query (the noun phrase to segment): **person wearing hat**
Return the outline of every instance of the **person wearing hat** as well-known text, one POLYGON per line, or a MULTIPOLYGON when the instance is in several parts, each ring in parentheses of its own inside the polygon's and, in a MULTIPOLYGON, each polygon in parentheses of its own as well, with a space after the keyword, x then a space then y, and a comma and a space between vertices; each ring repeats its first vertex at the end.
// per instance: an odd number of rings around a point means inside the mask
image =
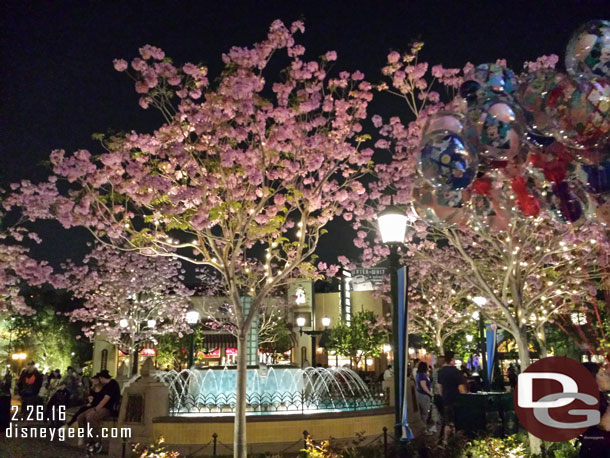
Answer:
POLYGON ((100 394, 102 387, 99 377, 99 373, 91 376, 92 384, 91 389, 88 396, 88 403, 84 405, 75 413, 71 419, 67 424, 67 428, 70 428, 77 420, 80 415, 93 407, 98 404, 101 400, 100 394))
MULTIPOLYGON (((92 406, 78 417, 77 421, 80 428, 86 428, 87 424, 92 428, 94 437, 98 434, 99 429, 104 419, 110 416, 113 408, 120 399, 120 388, 117 382, 112 378, 107 370, 102 370, 97 375, 101 384, 101 388, 96 399, 96 403, 92 402, 92 406)), ((94 445, 94 452, 101 452, 101 441, 97 440, 94 445)), ((79 439, 79 443, 84 446, 84 439, 82 443, 79 439)))

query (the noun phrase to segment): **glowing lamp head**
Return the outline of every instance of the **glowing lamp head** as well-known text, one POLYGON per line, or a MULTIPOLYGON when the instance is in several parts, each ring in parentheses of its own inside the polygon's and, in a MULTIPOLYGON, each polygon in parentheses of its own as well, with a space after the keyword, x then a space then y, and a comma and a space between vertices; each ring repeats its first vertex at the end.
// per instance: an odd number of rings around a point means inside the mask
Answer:
POLYGON ((473 298, 473 302, 477 305, 481 307, 486 305, 488 301, 487 298, 481 296, 477 296, 473 298))
POLYGON ((408 219, 404 211, 398 207, 391 205, 383 210, 377 217, 378 224, 382 240, 384 244, 400 244, 404 242, 408 219))
POLYGON ((323 326, 326 327, 330 326, 331 322, 331 319, 328 317, 323 317, 321 321, 323 326))
POLYGON ((124 318, 119 321, 119 325, 121 328, 125 328, 128 327, 129 323, 127 319, 124 318))
POLYGON ((200 315, 198 311, 194 310, 189 310, 186 314, 186 320, 188 324, 196 324, 199 320, 200 315))
POLYGON ((468 341, 469 343, 473 341, 473 336, 469 334, 467 335, 466 336, 467 343, 468 341))
POLYGON ((301 328, 305 326, 306 322, 306 321, 305 317, 300 316, 296 318, 296 322, 297 326, 301 328))
POLYGON ((583 325, 587 324, 587 318, 585 314, 578 312, 575 312, 571 313, 571 320, 573 324, 578 325, 583 325))

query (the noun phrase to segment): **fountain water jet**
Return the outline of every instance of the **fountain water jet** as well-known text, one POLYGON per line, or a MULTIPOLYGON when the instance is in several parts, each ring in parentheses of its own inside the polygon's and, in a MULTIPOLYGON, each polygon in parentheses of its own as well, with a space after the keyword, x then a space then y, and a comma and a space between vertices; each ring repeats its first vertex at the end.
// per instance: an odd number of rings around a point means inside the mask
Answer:
MULTIPOLYGON (((379 391, 373 393, 355 372, 346 368, 316 368, 310 367, 305 369, 291 368, 247 369, 247 405, 249 414, 280 413, 308 413, 323 410, 350 410, 380 407, 387 404, 387 394, 379 391)), ((170 394, 170 407, 173 415, 200 414, 233 414, 236 401, 235 391, 237 376, 236 369, 226 368, 220 369, 188 369, 180 371, 158 372, 154 377, 168 386, 170 394)))

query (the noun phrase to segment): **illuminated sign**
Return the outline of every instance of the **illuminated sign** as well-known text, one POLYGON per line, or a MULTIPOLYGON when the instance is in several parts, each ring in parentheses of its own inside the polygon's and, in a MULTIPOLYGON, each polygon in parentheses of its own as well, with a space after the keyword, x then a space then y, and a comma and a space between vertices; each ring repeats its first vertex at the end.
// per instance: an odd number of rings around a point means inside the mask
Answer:
POLYGON ((155 349, 151 348, 142 348, 144 349, 140 350, 139 354, 145 356, 155 356, 156 352, 155 349))
POLYGON ((217 349, 208 352, 200 351, 196 354, 200 357, 207 358, 219 358, 220 356, 220 348, 215 348, 217 349))

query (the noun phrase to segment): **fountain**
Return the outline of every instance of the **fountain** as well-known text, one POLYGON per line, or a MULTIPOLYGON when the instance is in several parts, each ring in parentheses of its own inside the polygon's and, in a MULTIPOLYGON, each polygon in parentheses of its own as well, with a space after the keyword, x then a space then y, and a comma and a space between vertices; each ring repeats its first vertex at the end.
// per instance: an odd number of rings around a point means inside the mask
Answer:
MULTIPOLYGON (((368 409, 387 405, 387 394, 379 390, 371 390, 353 370, 345 368, 330 368, 312 367, 301 369, 291 367, 283 368, 263 368, 247 370, 247 392, 246 399, 248 415, 278 413, 312 413, 323 410, 334 411, 368 409)), ((180 371, 156 372, 155 378, 168 386, 170 395, 170 408, 172 415, 199 416, 233 415, 236 402, 236 388, 237 373, 235 369, 225 367, 221 369, 188 369, 180 371)))

